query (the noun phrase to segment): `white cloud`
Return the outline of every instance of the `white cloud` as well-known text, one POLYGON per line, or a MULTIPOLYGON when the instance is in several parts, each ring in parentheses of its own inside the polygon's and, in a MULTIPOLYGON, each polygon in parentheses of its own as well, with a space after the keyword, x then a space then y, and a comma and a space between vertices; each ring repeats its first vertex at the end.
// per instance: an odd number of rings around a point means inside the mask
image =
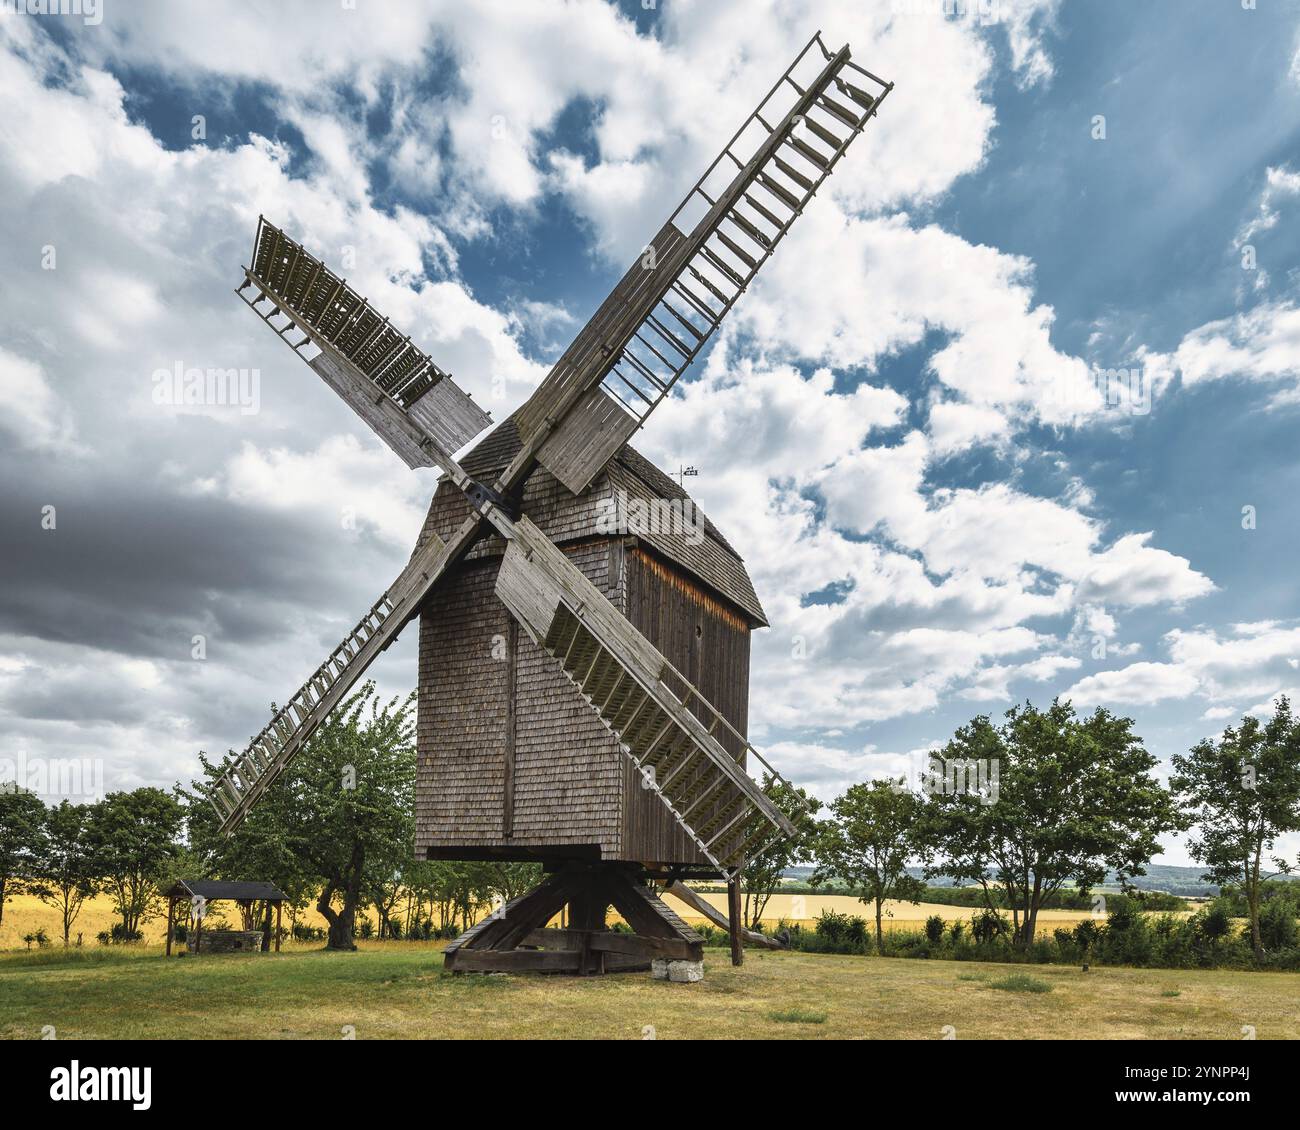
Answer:
MULTIPOLYGON (((1086 677, 1066 693, 1086 701, 1118 701, 1146 704, 1198 695, 1221 707, 1242 700, 1259 700, 1249 713, 1264 709, 1280 694, 1288 693, 1294 685, 1296 668, 1300 655, 1300 627, 1279 621, 1236 624, 1224 632, 1208 627, 1172 630, 1164 637, 1169 661, 1140 663, 1086 677)), ((1205 714, 1206 719, 1225 717, 1234 712, 1230 710, 1205 714)))
POLYGON ((41 366, 0 346, 0 426, 13 435, 19 446, 37 449, 75 450, 71 417, 52 390, 41 366))
POLYGON ((1300 376, 1300 309, 1288 301, 1261 304, 1247 312, 1207 323, 1186 335, 1173 355, 1186 386, 1230 377, 1263 382, 1296 381, 1300 376))
POLYGON ((1260 195, 1255 216, 1243 226, 1237 237, 1236 244, 1240 246, 1251 241, 1258 234, 1275 227, 1279 220, 1278 201, 1300 196, 1300 174, 1284 166, 1268 167, 1265 174, 1265 183, 1260 195))
POLYGON ((410 550, 419 534, 432 484, 426 476, 417 476, 393 458, 386 447, 361 444, 354 436, 333 436, 308 453, 278 448, 265 451, 246 441, 211 486, 236 503, 270 510, 316 515, 324 527, 355 537, 370 529, 396 546, 410 550))
POLYGON ((874 368, 883 358, 919 344, 936 331, 949 335, 946 343, 929 357, 926 369, 948 389, 950 398, 936 405, 943 451, 956 451, 957 430, 964 430, 968 442, 1005 434, 1012 429, 1007 417, 1065 424, 1099 416, 1105 405, 1085 362, 1056 350, 1049 340, 1054 311, 1032 301, 1032 266, 1027 260, 968 242, 933 225, 915 230, 904 213, 880 219, 851 219, 830 208, 819 207, 804 214, 735 314, 740 325, 772 348, 819 363, 874 368), (863 317, 863 296, 869 296, 870 317, 863 317), (825 256, 825 247, 836 247, 835 256, 825 256))
POLYGON ((1064 696, 1081 705, 1148 704, 1171 698, 1183 698, 1195 692, 1198 684, 1195 676, 1173 664, 1149 662, 1139 662, 1120 669, 1104 671, 1085 677, 1066 691, 1064 696))

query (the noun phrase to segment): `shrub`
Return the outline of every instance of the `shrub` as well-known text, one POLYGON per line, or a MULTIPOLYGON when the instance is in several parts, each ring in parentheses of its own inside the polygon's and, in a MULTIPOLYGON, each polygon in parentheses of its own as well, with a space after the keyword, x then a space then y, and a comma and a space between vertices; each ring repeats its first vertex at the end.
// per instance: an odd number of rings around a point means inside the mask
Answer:
POLYGON ((1202 937, 1212 940, 1228 937, 1232 929, 1231 919, 1228 910, 1219 899, 1194 917, 1199 919, 1200 933, 1202 937))
POLYGON ((121 923, 114 923, 111 930, 98 932, 97 939, 100 944, 123 944, 137 942, 143 940, 143 934, 140 930, 127 931, 121 923))
POLYGON ((1297 908, 1290 900, 1282 898, 1273 898, 1265 904, 1260 916, 1261 941, 1265 949, 1270 951, 1294 948, 1300 943, 1300 930, 1297 923, 1297 908))
POLYGON ((1053 933, 1055 944, 1062 960, 1067 961, 1078 960, 1080 953, 1080 947, 1077 942, 1074 932, 1064 927, 1057 927, 1053 933))
POLYGON ((996 910, 985 908, 972 919, 971 928, 973 937, 976 943, 989 943, 1002 938, 1010 933, 1010 924, 1006 917, 996 910))
POLYGON ((834 943, 846 940, 849 920, 847 915, 833 910, 826 910, 815 920, 815 933, 830 942, 834 943))
POLYGON ((1085 956, 1095 949, 1100 933, 1097 922, 1093 919, 1084 919, 1075 926, 1073 933, 1074 941, 1085 956))
POLYGON ((947 925, 941 915, 930 915, 925 922, 925 935, 933 945, 938 946, 941 942, 947 925))

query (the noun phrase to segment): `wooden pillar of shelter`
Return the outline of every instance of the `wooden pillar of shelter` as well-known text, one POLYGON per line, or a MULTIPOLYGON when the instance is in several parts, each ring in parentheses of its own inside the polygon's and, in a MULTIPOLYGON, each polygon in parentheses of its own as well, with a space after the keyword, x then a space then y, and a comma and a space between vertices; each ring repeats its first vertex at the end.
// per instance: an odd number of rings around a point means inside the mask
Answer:
POLYGON ((276 900, 275 906, 276 910, 275 935, 274 948, 276 953, 280 952, 281 940, 281 913, 282 903, 276 900))
POLYGON ((194 925, 192 933, 193 937, 193 944, 191 952, 197 956, 200 951, 200 943, 203 915, 201 912, 195 913, 193 902, 191 902, 191 919, 194 925))
POLYGON ((740 879, 737 875, 728 882, 728 920, 730 940, 731 962, 733 966, 743 965, 744 956, 743 943, 743 921, 740 879))
POLYGON ((174 920, 175 898, 169 898, 168 907, 168 918, 166 940, 165 956, 171 956, 172 950, 174 927, 174 920))

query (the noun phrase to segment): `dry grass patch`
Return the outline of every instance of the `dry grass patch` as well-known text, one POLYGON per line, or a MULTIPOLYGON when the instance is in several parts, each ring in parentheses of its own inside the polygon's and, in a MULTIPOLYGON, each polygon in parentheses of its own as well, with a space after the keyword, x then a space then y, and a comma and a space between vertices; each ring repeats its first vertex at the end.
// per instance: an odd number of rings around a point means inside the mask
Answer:
POLYGON ((706 951, 706 980, 693 986, 656 981, 644 973, 588 978, 446 974, 438 947, 398 942, 367 945, 352 955, 313 950, 164 960, 158 947, 0 955, 0 1037, 36 1039, 47 1024, 62 1038, 339 1038, 349 1026, 358 1039, 409 1038, 667 1039, 682 1038, 939 1038, 952 1027, 959 1038, 1240 1038, 1242 1025, 1254 1026, 1260 1038, 1300 1038, 1300 974, 1103 968, 1034 967, 1031 977, 1050 983, 1051 993, 989 991, 990 981, 1025 974, 1006 965, 750 951, 742 968, 732 968, 722 951, 706 951))

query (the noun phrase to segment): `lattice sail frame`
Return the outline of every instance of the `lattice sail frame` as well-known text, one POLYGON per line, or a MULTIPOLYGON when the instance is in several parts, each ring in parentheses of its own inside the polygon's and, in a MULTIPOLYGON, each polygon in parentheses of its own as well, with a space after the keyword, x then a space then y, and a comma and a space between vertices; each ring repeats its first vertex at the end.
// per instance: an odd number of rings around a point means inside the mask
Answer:
POLYGON ((830 52, 817 32, 718 155, 516 417, 526 450, 534 444, 536 458, 574 493, 580 493, 673 388, 856 137, 865 127, 893 86, 852 62, 848 46, 830 52))

